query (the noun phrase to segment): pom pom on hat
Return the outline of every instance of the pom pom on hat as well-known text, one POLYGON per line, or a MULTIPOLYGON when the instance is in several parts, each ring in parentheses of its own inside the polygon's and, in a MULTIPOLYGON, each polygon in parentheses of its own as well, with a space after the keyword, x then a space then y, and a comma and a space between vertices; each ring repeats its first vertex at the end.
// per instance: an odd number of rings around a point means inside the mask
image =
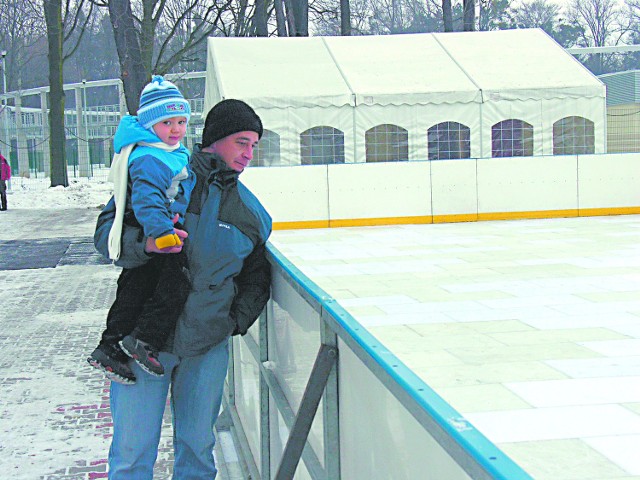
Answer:
POLYGON ((207 147, 219 140, 232 134, 244 131, 252 131, 257 133, 260 139, 264 131, 260 118, 250 106, 241 100, 231 99, 226 99, 221 101, 212 108, 207 115, 202 136, 202 147, 207 147))
POLYGON ((172 117, 181 116, 185 117, 189 120, 191 113, 190 105, 176 86, 159 75, 155 75, 150 83, 145 86, 141 94, 139 108, 137 112, 138 121, 144 128, 151 129, 153 125, 172 117))

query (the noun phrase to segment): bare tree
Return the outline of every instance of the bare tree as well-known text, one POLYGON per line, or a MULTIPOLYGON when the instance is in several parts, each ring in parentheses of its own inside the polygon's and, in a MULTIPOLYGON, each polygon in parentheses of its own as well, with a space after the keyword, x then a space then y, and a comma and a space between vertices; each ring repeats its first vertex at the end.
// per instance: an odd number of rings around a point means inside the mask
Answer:
POLYGON ((360 35, 368 33, 368 26, 371 15, 371 0, 313 0, 309 5, 309 16, 314 35, 341 35, 345 36, 356 35, 360 35))
POLYGON ((130 0, 89 0, 99 6, 108 8, 113 26, 115 43, 118 53, 127 107, 130 112, 136 111, 141 90, 150 79, 152 74, 164 74, 169 72, 206 42, 207 37, 215 34, 224 28, 223 16, 229 9, 232 0, 205 3, 198 0, 142 0, 134 5, 130 0))
POLYGON ((475 31, 475 0, 463 0, 463 31, 475 31))
MULTIPOLYGON (((640 44, 640 0, 627 0, 626 7, 627 18, 629 19, 629 30, 630 28, 629 37, 629 43, 634 44, 640 44)), ((623 61, 623 68, 628 69, 636 69, 640 63, 640 53, 636 52, 624 56, 623 61)))
POLYGON ((255 35, 259 37, 264 37, 268 36, 268 28, 267 19, 268 15, 267 8, 267 0, 255 0, 255 12, 253 18, 254 27, 255 35))
POLYGON ((285 8, 283 0, 274 0, 274 8, 276 19, 277 35, 281 37, 287 37, 287 24, 285 8))
POLYGON ((628 21, 623 18, 621 9, 615 0, 572 0, 568 10, 568 15, 574 23, 578 23, 584 27, 584 34, 582 40, 583 46, 597 46, 614 45, 618 43, 623 35, 628 31, 628 21))
POLYGON ((66 0, 63 8, 62 0, 43 0, 44 13, 47 30, 50 92, 49 97, 50 106, 49 113, 51 173, 51 186, 68 186, 68 179, 65 146, 66 140, 64 114, 65 98, 63 86, 63 62, 74 53, 82 39, 86 24, 91 16, 92 8, 90 3, 87 14, 83 12, 85 5, 84 0, 80 0, 72 4, 70 0, 66 0), (73 31, 75 35, 75 43, 66 45, 66 53, 62 50, 73 31))
POLYGON ((287 12, 289 27, 290 27, 289 34, 291 36, 309 36, 309 22, 308 18, 309 12, 309 4, 308 0, 285 0, 285 8, 287 12))
POLYGON ((346 36, 351 36, 351 23, 350 0, 340 0, 340 8, 341 30, 341 35, 346 36))
MULTIPOLYGON (((596 46, 617 45, 629 31, 629 19, 624 16, 621 9, 615 0, 573 0, 568 9, 568 16, 575 27, 581 27, 581 37, 578 41, 580 46, 596 46)), ((611 69, 611 63, 615 61, 615 55, 595 54, 580 59, 594 73, 599 74, 611 69)))
POLYGON ((452 5, 451 0, 442 0, 442 8, 443 16, 444 32, 453 32, 453 24, 452 5))
POLYGON ((46 69, 42 69, 42 64, 46 62, 47 49, 46 42, 46 26, 42 14, 42 6, 32 1, 12 0, 0 3, 0 44, 7 53, 5 60, 5 65, 9 73, 6 77, 8 91, 39 86, 47 82, 46 69))
POLYGON ((558 21, 560 14, 560 6, 547 0, 532 0, 532 1, 524 3, 514 12, 514 19, 518 28, 540 28, 549 34, 553 31, 555 25, 558 21))

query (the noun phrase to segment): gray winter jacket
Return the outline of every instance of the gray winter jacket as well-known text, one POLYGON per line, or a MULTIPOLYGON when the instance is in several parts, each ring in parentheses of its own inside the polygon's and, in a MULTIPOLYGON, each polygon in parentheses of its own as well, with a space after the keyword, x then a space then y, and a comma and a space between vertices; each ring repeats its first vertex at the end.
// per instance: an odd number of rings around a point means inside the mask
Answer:
MULTIPOLYGON (((174 334, 164 349, 186 357, 202 354, 232 335, 245 333, 258 317, 270 296, 270 266, 266 258, 266 243, 272 228, 271 218, 255 196, 238 179, 239 173, 231 169, 217 156, 201 151, 197 145, 190 159, 191 169, 196 173, 196 182, 185 218, 185 228, 189 234, 185 244, 192 287, 174 334)), ((151 258, 144 250, 146 240, 137 227, 124 226, 122 242, 122 254, 116 264, 125 268, 136 268, 151 258)), ((104 255, 107 251, 107 240, 113 217, 113 211, 108 204, 98 219, 94 239, 97 250, 104 255)))

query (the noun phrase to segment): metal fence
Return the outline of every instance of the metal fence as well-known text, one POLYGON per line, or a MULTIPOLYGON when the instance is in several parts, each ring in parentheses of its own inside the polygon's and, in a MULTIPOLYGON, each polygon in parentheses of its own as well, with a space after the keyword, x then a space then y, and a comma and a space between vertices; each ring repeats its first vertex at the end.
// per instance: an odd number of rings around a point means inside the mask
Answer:
MULTIPOLYGON (((121 117, 127 114, 121 80, 108 80, 65 84, 66 105, 65 112, 66 161, 69 179, 107 180, 108 170, 113 154, 113 138, 121 117)), ((0 117, 0 152, 9 160, 12 170, 11 188, 42 189, 47 185, 41 180, 50 176, 49 132, 47 102, 48 88, 42 88, 10 92, 1 96, 0 117)), ((190 92, 194 97, 189 99, 193 113, 184 143, 190 149, 200 137, 203 123, 201 115, 203 109, 204 71, 185 75, 167 76, 178 85, 188 98, 190 92)))

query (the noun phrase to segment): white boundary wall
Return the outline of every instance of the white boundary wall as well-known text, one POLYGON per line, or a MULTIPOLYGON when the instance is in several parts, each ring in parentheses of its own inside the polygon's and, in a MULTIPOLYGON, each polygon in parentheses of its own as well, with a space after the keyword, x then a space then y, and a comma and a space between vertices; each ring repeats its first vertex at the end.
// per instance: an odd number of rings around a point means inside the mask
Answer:
POLYGON ((277 228, 306 228, 403 223, 429 223, 516 218, 564 217, 632 213, 640 213, 640 153, 567 156, 496 158, 415 162, 250 168, 243 173, 242 180, 256 193, 272 216, 277 228))

